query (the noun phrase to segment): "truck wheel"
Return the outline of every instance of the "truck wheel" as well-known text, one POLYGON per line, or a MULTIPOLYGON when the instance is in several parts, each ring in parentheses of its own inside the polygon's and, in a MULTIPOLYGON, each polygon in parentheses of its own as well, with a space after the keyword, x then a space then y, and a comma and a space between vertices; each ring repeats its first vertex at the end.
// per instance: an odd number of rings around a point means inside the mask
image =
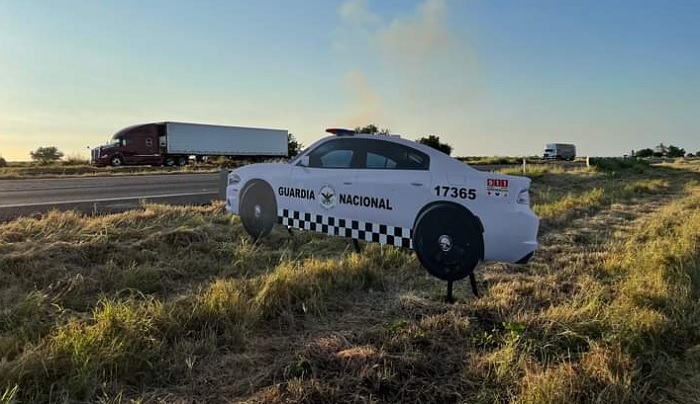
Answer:
POLYGON ((446 281, 457 281, 470 275, 483 257, 483 238, 476 218, 463 208, 455 205, 447 204, 436 204, 423 211, 416 220, 413 237, 413 247, 421 263, 431 275, 446 281))
POLYGON ((179 157, 177 161, 178 166, 183 167, 181 166, 186 166, 188 162, 188 158, 186 157, 179 157))
POLYGON ((240 215, 243 226, 248 234, 252 236, 256 240, 268 234, 272 229, 277 220, 277 207, 274 194, 268 184, 260 181, 256 181, 247 186, 242 193, 240 209, 240 215))
POLYGON ((123 159, 121 156, 117 155, 110 157, 110 165, 116 167, 123 165, 123 159))
POLYGON ((174 166, 175 164, 175 159, 172 157, 167 157, 164 162, 164 165, 170 167, 174 166))

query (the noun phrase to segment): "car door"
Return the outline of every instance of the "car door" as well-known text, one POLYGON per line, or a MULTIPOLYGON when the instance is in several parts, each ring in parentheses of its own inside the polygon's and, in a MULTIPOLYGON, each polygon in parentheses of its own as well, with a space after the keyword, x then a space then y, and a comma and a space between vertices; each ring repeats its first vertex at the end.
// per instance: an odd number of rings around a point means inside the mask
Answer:
POLYGON ((358 169, 356 179, 357 189, 361 191, 362 195, 370 197, 370 206, 363 206, 363 215, 369 222, 410 229, 419 210, 428 203, 431 193, 431 175, 429 169, 430 163, 429 156, 419 151, 402 144, 386 140, 367 140, 365 144, 366 157, 358 169), (379 199, 375 204, 375 198, 379 199))
POLYGON ((308 166, 296 165, 292 170, 289 185, 278 189, 278 204, 283 222, 294 227, 322 232, 335 235, 344 235, 344 230, 347 226, 346 221, 350 220, 354 213, 352 207, 338 203, 341 196, 350 193, 354 186, 356 171, 355 167, 360 157, 356 139, 348 138, 336 138, 320 144, 308 153, 308 166))

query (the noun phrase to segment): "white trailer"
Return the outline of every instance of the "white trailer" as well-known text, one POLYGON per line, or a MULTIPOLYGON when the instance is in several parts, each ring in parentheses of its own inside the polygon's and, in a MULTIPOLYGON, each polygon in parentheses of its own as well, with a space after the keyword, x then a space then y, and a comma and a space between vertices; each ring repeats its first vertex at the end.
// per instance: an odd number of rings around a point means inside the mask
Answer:
POLYGON ((211 125, 189 123, 170 122, 166 124, 165 143, 167 154, 178 154, 224 156, 288 156, 288 134, 287 130, 211 125))

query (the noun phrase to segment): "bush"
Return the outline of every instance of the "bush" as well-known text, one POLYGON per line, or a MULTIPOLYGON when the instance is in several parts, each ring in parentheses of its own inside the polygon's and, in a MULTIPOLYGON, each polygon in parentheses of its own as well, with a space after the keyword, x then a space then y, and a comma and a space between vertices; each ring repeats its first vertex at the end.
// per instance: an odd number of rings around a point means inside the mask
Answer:
POLYGON ((385 135, 389 135, 390 133, 390 129, 386 128, 380 129, 375 125, 373 124, 369 124, 363 127, 356 127, 355 130, 356 133, 367 134, 385 135))
POLYGON ((1 155, 0 158, 0 167, 7 167, 7 162, 1 155))
POLYGON ((303 147, 304 147, 302 143, 298 141, 292 133, 288 133, 288 157, 291 158, 296 156, 302 151, 303 147))
POLYGON ((48 147, 40 147, 36 150, 30 152, 31 159, 42 164, 46 164, 60 160, 65 155, 54 146, 48 147))
POLYGON ((649 163, 647 161, 633 158, 590 158, 589 161, 590 165, 594 167, 599 171, 606 172, 610 172, 630 170, 637 172, 643 172, 649 167, 649 163))
POLYGON ((418 140, 419 143, 429 146, 446 154, 450 155, 453 149, 451 145, 441 142, 439 136, 433 135, 429 135, 428 137, 424 137, 418 140))
POLYGON ((644 149, 638 150, 635 154, 636 157, 645 158, 653 157, 654 155, 654 151, 650 148, 646 148, 644 149))
POLYGON ((87 159, 83 157, 78 154, 72 154, 67 156, 65 160, 63 162, 64 165, 74 166, 81 165, 89 165, 90 161, 87 159))

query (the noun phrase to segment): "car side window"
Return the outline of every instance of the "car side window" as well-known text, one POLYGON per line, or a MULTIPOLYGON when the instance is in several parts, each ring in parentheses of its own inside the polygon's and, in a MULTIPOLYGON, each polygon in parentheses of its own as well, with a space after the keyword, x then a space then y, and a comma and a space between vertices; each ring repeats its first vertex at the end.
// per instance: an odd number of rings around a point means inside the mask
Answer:
POLYGON ((350 168, 352 160, 353 154, 353 150, 333 150, 320 157, 321 167, 326 168, 350 168))
POLYGON ((407 146, 393 142, 380 140, 369 140, 364 143, 367 150, 367 156, 365 164, 360 165, 364 168, 371 169, 387 169, 410 170, 429 170, 429 156, 419 151, 407 146))
POLYGON ((406 169, 429 170, 429 157, 423 153, 407 148, 404 162, 403 160, 403 167, 406 169))
POLYGON ((383 155, 377 154, 372 152, 368 152, 367 155, 366 168, 371 169, 394 169, 397 167, 397 163, 392 159, 383 155))
POLYGON ((316 168, 351 168, 353 165, 353 161, 357 154, 353 142, 346 139, 333 139, 319 146, 309 154, 309 166, 316 168))

